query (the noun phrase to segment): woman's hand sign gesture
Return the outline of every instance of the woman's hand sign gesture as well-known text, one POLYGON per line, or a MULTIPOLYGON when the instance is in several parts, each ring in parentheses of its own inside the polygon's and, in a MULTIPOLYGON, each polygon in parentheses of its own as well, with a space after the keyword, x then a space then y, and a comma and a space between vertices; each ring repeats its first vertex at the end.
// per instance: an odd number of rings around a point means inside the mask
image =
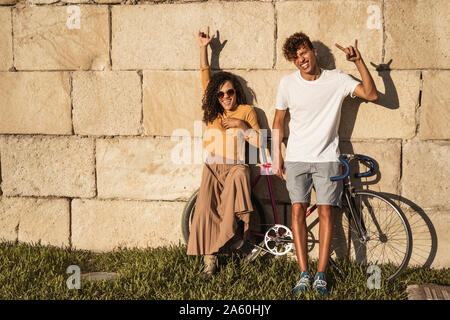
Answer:
POLYGON ((357 39, 355 39, 354 46, 349 46, 345 48, 336 43, 335 42, 336 47, 343 51, 346 55, 347 62, 348 61, 356 62, 360 60, 361 60, 361 55, 357 47, 357 39))
POLYGON ((202 32, 199 30, 198 34, 198 38, 199 46, 201 47, 205 47, 212 41, 215 36, 215 35, 210 36, 209 34, 210 30, 209 25, 207 28, 206 34, 202 32))

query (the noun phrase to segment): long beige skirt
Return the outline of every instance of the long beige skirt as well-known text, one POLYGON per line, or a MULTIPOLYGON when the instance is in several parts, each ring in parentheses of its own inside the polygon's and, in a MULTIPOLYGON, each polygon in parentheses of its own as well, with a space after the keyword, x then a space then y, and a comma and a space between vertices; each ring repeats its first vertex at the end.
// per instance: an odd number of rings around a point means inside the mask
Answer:
POLYGON ((203 166, 202 179, 191 226, 187 250, 187 255, 201 255, 217 253, 235 234, 239 220, 243 221, 244 225, 244 232, 248 230, 250 215, 253 209, 251 198, 250 169, 247 164, 221 164, 209 163, 211 170, 205 165, 203 166))

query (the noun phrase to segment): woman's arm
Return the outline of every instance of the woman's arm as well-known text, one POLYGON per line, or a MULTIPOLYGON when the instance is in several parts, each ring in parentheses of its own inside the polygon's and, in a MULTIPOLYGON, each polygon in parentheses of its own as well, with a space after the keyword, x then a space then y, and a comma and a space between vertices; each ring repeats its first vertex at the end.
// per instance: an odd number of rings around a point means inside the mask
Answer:
POLYGON ((260 129, 259 124, 257 118, 256 112, 253 107, 252 108, 247 116, 246 120, 252 130, 247 131, 248 135, 246 137, 247 142, 257 147, 260 147, 260 129))
POLYGON ((206 34, 200 31, 199 30, 198 37, 198 41, 200 49, 200 69, 202 77, 202 82, 203 90, 205 91, 208 84, 210 80, 210 73, 208 60, 207 47, 210 43, 214 37, 215 35, 210 36, 209 33, 209 27, 208 25, 206 34))
POLYGON ((241 129, 245 134, 245 140, 254 146, 259 147, 260 145, 259 137, 260 133, 260 128, 257 120, 257 116, 255 111, 252 106, 248 113, 246 114, 244 119, 232 118, 227 118, 222 120, 221 125, 226 129, 234 128, 241 129))

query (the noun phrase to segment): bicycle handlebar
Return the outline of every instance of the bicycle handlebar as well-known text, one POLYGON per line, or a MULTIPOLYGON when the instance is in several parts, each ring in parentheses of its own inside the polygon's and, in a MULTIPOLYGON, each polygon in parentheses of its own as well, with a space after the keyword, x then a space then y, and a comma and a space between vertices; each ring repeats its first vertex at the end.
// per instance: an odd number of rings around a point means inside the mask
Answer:
POLYGON ((349 163, 346 159, 346 156, 344 155, 340 155, 339 157, 339 161, 345 166, 346 170, 344 174, 339 176, 331 177, 330 180, 333 181, 337 181, 342 180, 349 176, 350 172, 350 167, 349 163))
POLYGON ((369 171, 362 173, 358 173, 354 175, 358 178, 371 176, 375 174, 375 167, 374 160, 368 156, 357 154, 354 155, 340 155, 339 157, 339 161, 344 165, 346 170, 344 174, 339 176, 331 177, 330 179, 331 181, 335 181, 342 180, 346 178, 350 175, 350 167, 349 162, 355 159, 356 160, 361 160, 365 162, 368 162, 370 167, 369 171), (346 159, 348 158, 349 160, 346 159))
POLYGON ((367 177, 371 176, 375 174, 375 167, 374 160, 371 158, 370 157, 358 154, 359 155, 356 155, 358 160, 361 160, 369 162, 370 168, 370 170, 366 172, 362 173, 358 173, 357 172, 356 177, 360 178, 363 177, 367 177))

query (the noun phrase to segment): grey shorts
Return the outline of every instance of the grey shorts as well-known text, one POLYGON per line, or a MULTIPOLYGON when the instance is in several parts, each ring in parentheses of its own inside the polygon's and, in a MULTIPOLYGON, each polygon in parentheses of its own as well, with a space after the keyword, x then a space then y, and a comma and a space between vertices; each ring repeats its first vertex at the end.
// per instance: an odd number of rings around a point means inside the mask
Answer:
POLYGON ((317 205, 329 205, 342 207, 342 203, 343 181, 331 181, 330 178, 334 176, 338 176, 342 174, 340 162, 316 162, 312 163, 306 162, 295 162, 285 161, 286 175, 286 184, 292 204, 297 202, 310 204, 312 187, 314 187, 316 194, 317 205))

